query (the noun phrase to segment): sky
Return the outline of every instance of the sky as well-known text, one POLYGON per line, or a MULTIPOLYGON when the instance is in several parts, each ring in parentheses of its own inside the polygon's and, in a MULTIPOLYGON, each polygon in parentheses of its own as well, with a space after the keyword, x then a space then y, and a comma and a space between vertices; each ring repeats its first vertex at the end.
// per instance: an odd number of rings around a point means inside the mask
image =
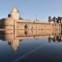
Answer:
POLYGON ((55 17, 62 16, 62 0, 0 0, 0 20, 2 18, 6 18, 8 15, 12 10, 15 5, 19 11, 21 17, 25 19, 28 19, 35 20, 36 18, 40 20, 41 21, 45 21, 43 22, 48 21, 48 16, 53 16, 51 17, 57 16, 55 17))

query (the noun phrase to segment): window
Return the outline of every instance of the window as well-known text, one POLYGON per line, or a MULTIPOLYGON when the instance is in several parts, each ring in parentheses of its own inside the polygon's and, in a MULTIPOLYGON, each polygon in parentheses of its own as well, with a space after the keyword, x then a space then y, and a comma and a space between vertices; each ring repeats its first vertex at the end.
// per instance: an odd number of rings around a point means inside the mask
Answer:
POLYGON ((11 17, 11 14, 9 14, 8 17, 11 17))

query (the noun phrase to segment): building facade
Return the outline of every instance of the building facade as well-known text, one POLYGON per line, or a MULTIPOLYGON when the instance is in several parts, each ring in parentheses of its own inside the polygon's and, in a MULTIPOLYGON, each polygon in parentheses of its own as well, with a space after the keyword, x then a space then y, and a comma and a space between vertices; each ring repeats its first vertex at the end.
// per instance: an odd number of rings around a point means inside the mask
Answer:
POLYGON ((5 18, 1 19, 0 22, 0 26, 2 29, 6 29, 6 30, 10 29, 23 30, 21 29, 25 30, 29 29, 27 30, 32 30, 39 29, 37 30, 49 29, 53 29, 52 24, 53 23, 46 22, 48 23, 44 23, 37 21, 25 20, 24 19, 20 17, 19 12, 15 6, 14 8, 11 12, 10 15, 9 13, 7 18, 5 18))

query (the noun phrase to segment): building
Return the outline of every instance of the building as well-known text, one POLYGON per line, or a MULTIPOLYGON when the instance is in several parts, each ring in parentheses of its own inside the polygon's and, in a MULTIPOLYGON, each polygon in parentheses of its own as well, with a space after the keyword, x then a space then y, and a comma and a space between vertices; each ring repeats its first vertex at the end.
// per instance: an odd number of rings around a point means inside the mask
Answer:
POLYGON ((22 40, 26 39, 39 38, 44 38, 44 37, 49 39, 49 41, 50 43, 52 39, 53 41, 58 40, 62 40, 62 17, 57 17, 59 18, 53 17, 52 20, 50 16, 47 23, 43 23, 39 21, 36 21, 26 20, 21 17, 20 18, 19 12, 15 6, 12 11, 11 10, 10 15, 9 13, 7 18, 4 18, 0 19, 0 30, 4 30, 2 31, 0 31, 1 32, 0 35, 1 40, 3 38, 5 40, 7 40, 9 45, 11 45, 11 46, 15 52, 18 48, 19 46, 19 41, 22 40))
POLYGON ((23 30, 21 29, 26 30, 28 30, 26 29, 31 30, 39 29, 37 30, 49 29, 53 29, 52 24, 53 23, 46 22, 48 23, 43 23, 39 21, 36 21, 26 20, 20 17, 19 12, 15 6, 12 11, 11 10, 10 15, 9 13, 7 18, 4 18, 0 20, 0 25, 1 29, 6 29, 6 30, 11 29, 15 30, 13 29, 18 30, 23 30))

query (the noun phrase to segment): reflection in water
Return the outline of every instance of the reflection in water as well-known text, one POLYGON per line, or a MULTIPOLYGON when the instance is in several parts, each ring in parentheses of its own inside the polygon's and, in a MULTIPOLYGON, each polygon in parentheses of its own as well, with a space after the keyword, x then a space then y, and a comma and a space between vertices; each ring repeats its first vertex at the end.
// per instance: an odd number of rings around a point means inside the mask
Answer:
POLYGON ((5 40, 5 32, 4 31, 0 31, 0 39, 5 40))
POLYGON ((28 31, 26 29, 24 34, 27 36, 28 35, 28 31))
MULTIPOLYGON (((0 60, 1 60, 3 61, 0 61, 1 62, 10 62, 21 57, 23 57, 20 62, 24 62, 23 61, 25 62, 25 59, 29 61, 30 62, 32 59, 36 61, 34 62, 38 61, 36 62, 39 62, 40 59, 40 62, 45 62, 42 60, 47 60, 45 61, 49 62, 47 61, 52 59, 53 61, 54 62, 55 62, 54 59, 55 61, 54 57, 55 58, 58 60, 59 60, 57 57, 59 56, 60 58, 62 56, 61 53, 62 53, 62 49, 61 45, 62 45, 61 43, 57 43, 62 41, 62 31, 60 30, 53 30, 55 31, 49 30, 15 30, 15 33, 14 30, 6 30, 4 31, 0 31, 0 39, 4 41, 7 41, 8 43, 9 44, 5 44, 7 42, 2 42, 2 44, 0 42, 0 57, 1 57, 3 58, 1 59, 0 60), (53 42, 58 42, 56 43, 51 43, 53 42), (25 57, 23 56, 28 55, 25 57), (35 52, 30 52, 33 51, 35 52), (4 45, 2 45, 3 43, 4 45), (4 46, 4 50, 3 48, 4 46), (13 52, 12 50, 13 48, 13 52), (29 40, 30 39, 32 40, 29 40), (38 48, 40 49, 37 49, 38 48), (35 50, 36 49, 38 50, 35 50), (1 55, 2 53, 2 56, 1 55)), ((57 61, 59 62, 61 61, 59 61, 57 61)), ((50 62, 52 61, 49 61, 50 62)))
POLYGON ((58 41, 58 42, 62 41, 62 31, 59 31, 59 32, 54 32, 54 31, 52 32, 52 30, 17 30, 15 31, 15 34, 13 30, 0 31, 0 38, 1 40, 5 40, 8 41, 8 44, 11 45, 12 48, 13 48, 14 51, 16 51, 19 46, 19 42, 25 39, 32 39, 35 38, 37 40, 37 38, 48 38, 48 42, 50 42, 53 41, 53 42, 58 41), (58 33, 61 33, 61 34, 58 34, 58 33), (53 34, 52 34, 53 33, 53 34))
POLYGON ((52 38, 49 37, 48 39, 50 43, 52 41, 55 42, 56 41, 61 42, 62 40, 62 36, 55 36, 52 38))
POLYGON ((19 46, 19 41, 16 37, 15 39, 15 34, 11 33, 7 33, 4 31, 0 31, 0 39, 4 41, 8 41, 8 44, 12 46, 10 47, 12 47, 15 52, 19 46))
POLYGON ((56 42, 61 42, 62 40, 62 30, 58 30, 52 33, 54 34, 52 34, 53 38, 52 39, 49 35, 48 39, 50 43, 52 40, 53 42, 58 41, 56 42))

